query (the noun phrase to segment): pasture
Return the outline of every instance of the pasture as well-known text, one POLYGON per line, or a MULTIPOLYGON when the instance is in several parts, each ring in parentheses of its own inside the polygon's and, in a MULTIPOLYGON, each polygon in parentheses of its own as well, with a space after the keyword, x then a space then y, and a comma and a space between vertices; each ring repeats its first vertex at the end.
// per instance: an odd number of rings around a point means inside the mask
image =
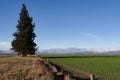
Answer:
POLYGON ((87 74, 93 74, 102 78, 104 78, 104 80, 120 80, 120 55, 118 54, 40 54, 42 57, 50 59, 48 60, 51 61, 55 63, 62 64, 68 66, 77 71, 81 73, 82 72, 86 73, 87 74))

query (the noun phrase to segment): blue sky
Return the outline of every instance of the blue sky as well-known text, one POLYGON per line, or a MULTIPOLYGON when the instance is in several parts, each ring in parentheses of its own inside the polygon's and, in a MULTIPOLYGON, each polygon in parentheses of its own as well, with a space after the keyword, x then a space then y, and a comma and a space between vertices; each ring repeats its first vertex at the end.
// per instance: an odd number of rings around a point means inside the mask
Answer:
POLYGON ((0 36, 1 34, 0 43, 0 50, 3 49, 9 49, 10 47, 10 42, 15 38, 11 35, 16 31, 17 20, 19 19, 19 14, 23 3, 26 5, 29 12, 29 15, 33 17, 33 22, 35 22, 36 27, 35 32, 37 36, 35 40, 35 41, 40 49, 59 48, 67 48, 71 47, 82 48, 120 48, 120 0, 10 0, 12 1, 5 0, 1 0, 0 3, 0 36))

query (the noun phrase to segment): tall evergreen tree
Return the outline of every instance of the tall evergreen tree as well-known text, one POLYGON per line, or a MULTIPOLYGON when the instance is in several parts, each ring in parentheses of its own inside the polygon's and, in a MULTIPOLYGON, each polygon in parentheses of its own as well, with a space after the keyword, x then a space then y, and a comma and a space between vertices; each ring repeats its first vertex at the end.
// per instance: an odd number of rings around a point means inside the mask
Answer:
POLYGON ((28 56, 26 55, 28 54, 32 55, 35 54, 36 48, 36 43, 34 43, 34 40, 36 36, 34 32, 35 25, 32 23, 32 17, 30 17, 26 7, 24 3, 22 6, 22 8, 20 14, 20 15, 17 26, 16 25, 17 30, 14 34, 13 32, 13 36, 15 37, 11 43, 12 45, 12 51, 13 49, 16 53, 17 51, 17 54, 24 56, 28 56))

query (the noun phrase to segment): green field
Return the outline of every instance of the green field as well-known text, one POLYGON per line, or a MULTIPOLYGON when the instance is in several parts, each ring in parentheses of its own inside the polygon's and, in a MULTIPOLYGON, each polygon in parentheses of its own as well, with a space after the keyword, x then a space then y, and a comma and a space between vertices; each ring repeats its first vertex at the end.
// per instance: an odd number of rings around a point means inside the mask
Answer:
POLYGON ((51 61, 57 63, 67 65, 73 68, 79 70, 77 71, 81 72, 81 70, 87 73, 91 73, 98 76, 106 78, 106 80, 107 80, 107 78, 111 80, 118 80, 116 79, 120 80, 120 55, 116 54, 41 54, 41 56, 47 58, 51 61))

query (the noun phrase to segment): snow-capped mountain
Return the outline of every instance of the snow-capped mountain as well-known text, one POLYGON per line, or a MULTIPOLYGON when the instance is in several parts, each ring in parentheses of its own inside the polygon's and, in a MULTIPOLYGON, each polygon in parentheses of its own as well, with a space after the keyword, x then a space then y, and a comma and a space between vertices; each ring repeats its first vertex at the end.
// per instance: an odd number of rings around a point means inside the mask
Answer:
POLYGON ((92 54, 93 53, 120 53, 120 48, 88 48, 90 49, 86 48, 67 48, 65 49, 40 49, 39 52, 42 53, 87 53, 85 54, 90 53, 92 54))
POLYGON ((0 50, 0 54, 5 53, 3 54, 14 53, 14 51, 10 50, 0 50))
MULTIPOLYGON (((70 54, 74 53, 81 54, 97 54, 101 53, 112 54, 119 54, 120 52, 120 48, 67 48, 65 49, 40 49, 36 52, 37 54, 42 53, 46 53, 59 54, 60 53, 65 54, 70 53, 70 54)), ((0 50, 0 53, 15 53, 11 50, 0 50)))

